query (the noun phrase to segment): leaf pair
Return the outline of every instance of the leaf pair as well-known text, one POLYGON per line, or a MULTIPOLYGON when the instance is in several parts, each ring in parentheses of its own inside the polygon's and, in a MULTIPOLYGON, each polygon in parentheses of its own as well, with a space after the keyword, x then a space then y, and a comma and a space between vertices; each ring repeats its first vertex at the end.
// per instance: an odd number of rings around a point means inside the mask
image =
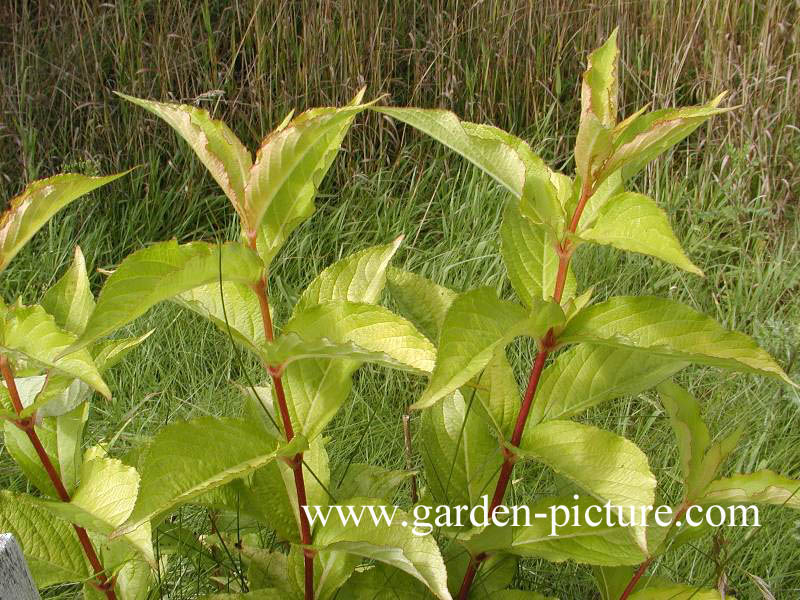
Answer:
POLYGON ((360 103, 364 93, 362 89, 348 106, 337 108, 320 108, 309 110, 281 125, 264 139, 254 158, 232 131, 221 121, 212 119, 207 111, 192 106, 144 100, 118 93, 121 97, 144 108, 164 120, 187 142, 230 200, 240 219, 245 236, 254 243, 263 229, 264 235, 258 246, 265 263, 269 263, 298 221, 308 217, 313 210, 313 198, 322 179, 327 172, 354 117, 368 106, 360 103))

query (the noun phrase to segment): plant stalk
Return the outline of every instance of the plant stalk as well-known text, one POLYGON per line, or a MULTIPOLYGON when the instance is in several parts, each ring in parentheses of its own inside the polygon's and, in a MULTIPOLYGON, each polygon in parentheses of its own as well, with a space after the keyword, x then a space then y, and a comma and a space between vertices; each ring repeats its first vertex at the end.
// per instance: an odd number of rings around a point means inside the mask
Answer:
MULTIPOLYGON (((410 472, 413 470, 412 447, 410 425, 410 416, 406 411, 402 418, 406 464, 406 470, 410 472)), ((410 497, 412 505, 418 503, 418 491, 416 475, 412 473, 410 480, 410 497)))
MULTIPOLYGON (((532 365, 527 387, 510 442, 512 446, 518 446, 522 438, 529 413, 534 401, 536 391, 547 357, 556 344, 554 333, 552 327, 539 343, 539 350, 532 365)), ((504 447, 503 452, 504 459, 488 513, 491 521, 495 510, 502 502, 512 475, 516 457, 512 451, 504 447)), ((563 295, 568 269, 572 254, 569 240, 566 235, 557 246, 559 262, 553 298, 556 303, 560 303, 563 295)), ((481 564, 488 555, 480 554, 471 558, 459 591, 458 600, 467 600, 471 586, 481 564)), ((586 204, 594 191, 592 182, 587 180, 582 186, 580 198, 568 228, 569 233, 575 232, 586 204)))
MULTIPOLYGON (((14 423, 25 432, 57 493, 58 497, 62 502, 69 503, 71 499, 63 483, 59 474, 43 446, 39 437, 35 430, 34 420, 30 418, 21 418, 14 423)), ((108 600, 117 600, 113 579, 109 579, 85 529, 76 525, 72 524, 84 552, 95 574, 95 578, 98 582, 97 587, 104 592, 108 600)), ((16 385, 12 368, 6 356, 0 354, 0 370, 6 383, 13 406, 17 415, 22 415, 23 407, 16 385)))
MULTIPOLYGON (((306 547, 312 544, 311 530, 308 519, 303 507, 308 505, 303 470, 303 453, 299 452, 291 460, 290 464, 293 474, 298 504, 298 516, 300 524, 301 543, 306 547)), ((268 372, 272 380, 278 406, 287 442, 291 442, 294 437, 294 432, 283 386, 280 371, 267 366, 268 372)), ((274 338, 273 326, 269 308, 269 302, 267 286, 267 276, 265 272, 260 279, 253 287, 259 300, 261 314, 265 337, 270 343, 274 338)), ((304 569, 305 573, 304 590, 304 600, 314 600, 314 552, 304 547, 304 569)), ((256 235, 248 235, 249 245, 253 251, 257 252, 256 235)))

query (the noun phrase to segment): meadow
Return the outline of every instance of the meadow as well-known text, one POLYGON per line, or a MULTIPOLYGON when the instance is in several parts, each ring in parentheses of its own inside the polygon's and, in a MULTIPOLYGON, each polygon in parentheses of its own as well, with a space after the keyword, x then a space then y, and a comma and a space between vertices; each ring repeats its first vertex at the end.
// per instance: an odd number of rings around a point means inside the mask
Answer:
MULTIPOLYGON (((96 289, 123 256, 154 241, 232 238, 238 229, 225 198, 188 148, 166 125, 112 95, 115 90, 146 98, 196 103, 224 120, 252 148, 292 109, 344 103, 362 86, 386 104, 449 108, 465 119, 495 124, 525 138, 552 167, 570 170, 579 109, 579 79, 586 53, 618 25, 622 65, 621 113, 649 102, 654 108, 702 102, 727 89, 734 111, 714 119, 636 180, 634 187, 656 199, 668 213, 688 255, 707 275, 701 279, 641 256, 632 257, 608 248, 581 248, 576 259, 577 281, 593 280, 598 301, 612 294, 656 294, 677 299, 758 340, 796 382, 800 377, 800 223, 797 191, 800 187, 800 7, 796 2, 604 1, 587 4, 558 0, 524 3, 446 1, 377 3, 318 1, 92 2, 81 0, 56 4, 15 0, 0 6, 0 198, 10 199, 31 180, 58 172, 107 173, 138 165, 133 173, 63 211, 38 235, 3 276, 3 299, 36 299, 69 263, 75 243, 84 250, 96 289)), ((406 235, 394 263, 458 290, 491 284, 509 298, 513 293, 502 268, 496 235, 506 194, 488 178, 445 149, 374 113, 359 116, 317 198, 317 213, 298 231, 277 258, 270 287, 277 307, 290 307, 317 272, 343 255, 406 235)), ((239 414, 242 396, 231 383, 263 376, 259 365, 230 352, 224 335, 194 315, 165 303, 128 328, 131 335, 155 329, 148 341, 110 374, 113 403, 93 403, 89 438, 120 457, 166 422, 204 414, 239 414)), ((703 402, 703 415, 719 437, 742 426, 747 432, 727 470, 768 468, 800 478, 800 393, 763 378, 692 366, 677 378, 703 402)), ((791 512, 769 509, 759 529, 726 530, 657 565, 657 573, 711 586, 723 575, 738 599, 800 597, 800 523, 791 512)), ((402 412, 423 391, 419 379, 366 367, 357 374, 353 395, 327 431, 334 480, 355 461, 404 468, 402 412)), ((678 484, 673 435, 652 394, 642 394, 591 411, 583 418, 631 438, 647 453, 665 498, 676 499, 678 484)), ((159 574, 161 598, 189 598, 209 589, 206 574, 215 573, 223 584, 232 572, 180 532, 208 533, 207 513, 184 509, 162 530, 158 545, 178 552, 167 571, 159 574)), ((523 562, 514 583, 565 599, 594 597, 589 568, 530 560, 523 562)), ((26 483, 0 445, 0 487, 25 490, 26 483)), ((543 494, 558 484, 532 465, 515 475, 540 479, 543 494)), ((529 364, 534 348, 520 343, 512 354, 519 365, 529 364)), ((78 598, 80 588, 62 587, 48 597, 78 598)), ((416 444, 416 462, 426 449, 416 444)))

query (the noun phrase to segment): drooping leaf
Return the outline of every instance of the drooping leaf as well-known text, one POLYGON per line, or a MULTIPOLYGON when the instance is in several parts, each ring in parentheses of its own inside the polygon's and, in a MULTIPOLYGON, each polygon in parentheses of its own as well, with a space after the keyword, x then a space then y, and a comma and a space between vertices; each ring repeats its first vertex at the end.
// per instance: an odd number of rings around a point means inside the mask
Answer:
POLYGON ((402 570, 377 562, 374 566, 358 569, 348 580, 341 589, 339 596, 351 600, 429 600, 431 596, 424 584, 402 570))
POLYGON ((792 479, 768 470, 762 470, 747 474, 738 474, 728 477, 715 480, 707 487, 702 497, 696 500, 697 504, 706 505, 725 504, 770 504, 800 510, 800 480, 792 479))
POLYGON ((244 190, 245 210, 245 230, 254 234, 258 231, 266 213, 271 205, 290 206, 299 199, 301 203, 312 199, 339 149, 342 140, 356 115, 367 107, 361 102, 365 90, 363 88, 347 106, 339 108, 317 108, 306 111, 266 137, 257 153, 244 190))
POLYGON ((266 342, 259 301, 257 295, 249 284, 231 281, 223 281, 221 292, 219 282, 211 283, 190 289, 172 298, 175 303, 196 313, 210 321, 226 335, 230 332, 234 339, 250 351, 257 354, 266 342))
POLYGON ((446 397, 440 402, 423 412, 420 433, 422 440, 421 452, 429 490, 437 502, 448 505, 476 505, 482 495, 491 495, 502 461, 497 442, 478 413, 477 401, 470 402, 457 392, 446 397))
POLYGON ((687 362, 667 359, 630 348, 618 348, 589 344, 580 344, 558 355, 555 361, 543 371, 537 390, 530 419, 531 424, 548 420, 569 418, 591 407, 622 396, 633 396, 653 387, 686 366, 687 362))
POLYGON ((152 334, 154 329, 142 335, 135 337, 103 340, 92 347, 92 352, 94 359, 99 371, 103 373, 117 364, 124 359, 126 355, 137 347, 143 342, 152 334))
POLYGON ((91 397, 92 390, 88 385, 79 379, 75 379, 70 376, 54 372, 47 375, 33 376, 16 380, 24 408, 20 416, 30 416, 35 413, 38 417, 56 417, 64 414, 72 410, 91 397), (38 381, 42 383, 24 392, 22 388, 27 387, 27 382, 38 381), (30 391, 34 392, 33 396, 26 397, 30 391))
POLYGON ((293 455, 304 449, 305 441, 300 435, 286 447, 279 448, 275 439, 266 436, 263 429, 256 424, 229 418, 200 417, 191 421, 174 423, 160 430, 147 450, 141 471, 140 491, 135 507, 126 524, 116 531, 116 536, 129 533, 165 512, 190 501, 201 494, 254 471, 280 456, 293 455))
POLYGON ((655 355, 740 371, 751 372, 777 378, 794 385, 779 365, 747 335, 727 330, 712 319, 678 302, 661 298, 643 296, 639 297, 616 297, 585 309, 569 322, 559 338, 560 343, 586 342, 620 347, 639 348, 655 355))
POLYGON ((626 127, 617 132, 614 138, 614 151, 603 167, 597 178, 601 180, 620 169, 623 180, 627 180, 638 172, 650 161, 685 138, 712 116, 726 112, 730 108, 717 108, 726 94, 722 93, 707 104, 699 106, 658 110, 633 118, 626 127))
POLYGON ((576 507, 582 520, 589 506, 597 506, 597 501, 589 498, 581 498, 576 501, 571 497, 556 498, 544 498, 530 505, 516 505, 516 512, 496 513, 494 518, 501 523, 506 522, 505 527, 492 524, 474 533, 462 535, 462 542, 473 555, 483 552, 501 551, 524 557, 542 558, 554 562, 572 561, 585 564, 611 566, 639 564, 646 556, 633 541, 627 527, 619 526, 612 512, 609 521, 604 514, 591 512, 592 525, 584 521, 575 524, 571 518, 565 526, 557 527, 550 520, 563 519, 564 515, 559 506, 572 513, 576 507), (512 526, 516 518, 517 526, 512 526))
MULTIPOLYGON (((555 420, 541 423, 525 430, 519 449, 521 457, 536 459, 585 490, 601 502, 610 501, 614 506, 635 507, 654 505, 656 480, 650 469, 647 457, 634 443, 614 433, 576 422, 555 420)), ((645 547, 643 526, 631 527, 641 547, 645 547)))
POLYGON ((723 597, 719 591, 711 589, 703 589, 702 587, 677 584, 673 584, 668 586, 649 586, 629 596, 629 600, 736 600, 734 596, 727 594, 723 597))
POLYGON ((57 327, 53 317, 40 306, 34 305, 25 307, 17 307, 7 312, 5 320, 0 323, 0 349, 14 357, 31 361, 45 368, 80 379, 107 398, 111 398, 111 392, 103 380, 89 352, 82 349, 72 351, 77 337, 57 327))
POLYGON ((348 256, 323 270, 304 291, 293 310, 293 314, 297 315, 317 304, 334 298, 353 302, 374 303, 380 299, 380 294, 386 283, 386 271, 390 261, 396 252, 403 239, 402 235, 389 244, 368 248, 348 256))
POLYGON ((385 352, 369 350, 349 341, 335 342, 327 338, 313 339, 308 340, 304 339, 294 332, 288 332, 273 342, 266 344, 259 350, 259 354, 267 365, 281 369, 296 361, 312 359, 347 360, 372 363, 394 368, 416 372, 421 372, 415 367, 410 367, 407 361, 397 359, 385 352))
POLYGON ((515 195, 521 198, 525 176, 525 165, 517 150, 507 143, 502 142, 496 135, 486 135, 492 128, 462 121, 453 112, 437 109, 403 108, 376 106, 372 110, 385 114, 418 129, 451 149, 478 167, 515 195))
MULTIPOLYGON (((414 535, 411 528, 402 526, 401 522, 412 523, 415 519, 398 509, 391 524, 387 525, 385 520, 374 526, 372 520, 369 527, 361 527, 351 522, 343 524, 332 511, 332 517, 325 526, 317 529, 314 536, 314 547, 331 551, 341 551, 381 562, 397 568, 423 582, 438 599, 451 600, 447 587, 446 569, 437 545, 432 537, 414 535)), ((342 500, 343 505, 357 507, 371 505, 379 505, 381 501, 362 498, 342 500)))
POLYGON ((541 302, 529 312, 521 306, 499 299, 492 288, 480 288, 460 295, 451 305, 446 315, 439 338, 438 359, 428 386, 422 396, 411 408, 416 409, 426 408, 457 389, 481 371, 489 362, 497 351, 501 350, 518 335, 527 335, 534 337, 542 337, 550 327, 563 321, 563 311, 555 304, 541 302))
POLYGON ((78 174, 62 174, 30 183, 21 194, 12 199, 8 208, 0 218, 0 272, 4 270, 12 259, 40 228, 55 214, 76 199, 126 174, 126 172, 102 177, 91 177, 78 174))
POLYGON ((520 391, 512 368, 504 352, 497 352, 492 358, 481 374, 474 378, 474 387, 469 385, 462 387, 462 393, 469 398, 473 392, 488 420, 494 428, 500 440, 509 440, 512 434, 521 405, 520 391))
POLYGON ((79 246, 75 246, 74 258, 70 267, 52 288, 48 289, 42 299, 41 305, 47 312, 53 316, 57 325, 63 329, 75 335, 81 335, 95 306, 94 298, 91 292, 90 285, 86 269, 85 259, 79 246))
MULTIPOLYGON (((58 494, 42 464, 39 457, 26 434, 10 421, 2 421, 4 449, 14 460, 28 481, 44 495, 54 498, 58 498, 58 494)), ((38 427, 37 434, 52 463, 57 463, 55 433, 48 427, 38 427)))
POLYGON ((391 267, 388 271, 387 280, 390 293, 399 306, 401 312, 415 324, 423 334, 432 340, 437 340, 447 311, 458 294, 454 291, 439 285, 419 275, 403 270, 391 267))
MULTIPOLYGON (((403 365, 407 369, 421 373, 430 373, 433 369, 436 357, 436 349, 410 322, 383 307, 372 304, 336 300, 313 306, 293 317, 284 328, 285 333, 296 333, 303 339, 311 341, 315 339, 324 338, 335 344, 353 344, 369 353, 381 353, 389 356, 392 366, 403 365)), ((366 356, 358 358, 364 360, 366 356)))
POLYGON ((287 596, 285 591, 271 588, 266 588, 244 593, 223 593, 204 596, 200 600, 286 600, 287 596))
POLYGON ((56 584, 83 581, 90 576, 81 546, 73 529, 69 524, 55 519, 45 510, 36 504, 33 497, 0 489, 0 531, 12 533, 19 543, 37 586, 41 588, 56 584))
MULTIPOLYGON (((500 230, 501 242, 501 253, 512 285, 517 294, 526 306, 532 307, 540 300, 550 300, 553 296, 559 264, 559 260, 556 250, 556 239, 549 229, 522 216, 517 205, 513 203, 508 203, 504 212, 503 222, 500 230)), ((563 298, 568 298, 574 295, 576 288, 576 280, 571 267, 567 274, 563 298)))
POLYGON ((97 305, 84 331, 72 350, 87 345, 144 314, 154 305, 196 287, 219 281, 221 268, 223 280, 249 284, 255 283, 261 277, 262 263, 255 253, 238 243, 232 242, 220 246, 203 242, 193 242, 180 245, 175 240, 156 244, 133 253, 127 257, 105 283, 98 298, 97 305))
POLYGON ((68 493, 72 494, 78 484, 82 460, 82 446, 84 429, 89 416, 89 405, 85 402, 67 412, 54 418, 55 424, 55 442, 59 471, 62 481, 68 493))
POLYGON ((213 119, 206 110, 188 105, 151 101, 132 97, 115 91, 119 96, 141 107, 162 119, 172 127, 190 146, 229 199, 244 223, 248 223, 248 215, 245 203, 245 190, 252 164, 252 158, 249 152, 235 135, 222 121, 213 119))
MULTIPOLYGON (((80 484, 68 503, 52 501, 47 501, 40 503, 44 508, 58 517, 96 533, 109 535, 126 521, 133 509, 136 501, 140 478, 136 470, 116 459, 99 458, 87 461, 83 464, 80 484)), ((141 528, 122 537, 151 564, 155 566, 155 558, 151 540, 149 523, 145 523, 141 528)))
POLYGON ((672 382, 666 381, 659 385, 658 390, 661 401, 669 416, 672 428, 676 435, 681 462, 681 469, 684 480, 687 485, 687 497, 693 499, 710 481, 696 481, 700 474, 705 456, 711 441, 710 433, 702 419, 699 404, 696 399, 678 385, 672 382))
MULTIPOLYGON (((517 573, 519 558, 501 551, 489 555, 481 562, 481 566, 474 579, 471 588, 470 596, 480 598, 493 598, 511 585, 514 578, 517 573)), ((443 556, 448 572, 448 588, 454 591, 459 590, 472 557, 460 544, 452 543, 443 550, 443 556)))
POLYGON ((412 471, 394 470, 389 470, 376 465, 353 463, 349 467, 344 477, 338 486, 335 493, 337 497, 364 497, 379 498, 391 501, 399 487, 413 475, 412 471))
MULTIPOLYGON (((333 600, 338 596, 340 588, 349 578, 361 560, 358 556, 348 554, 342 551, 335 551, 321 550, 316 553, 313 560, 314 588, 314 598, 318 600, 333 600)), ((299 599, 304 597, 305 577, 305 567, 302 547, 298 545, 292 545, 288 558, 289 579, 291 586, 290 590, 299 599)))
POLYGON ((598 244, 610 245, 619 249, 650 255, 675 265, 689 272, 702 276, 703 272, 688 259, 673 232, 665 212, 651 199, 644 195, 631 192, 623 192, 612 197, 597 212, 596 219, 589 228, 578 232, 578 238, 598 244))

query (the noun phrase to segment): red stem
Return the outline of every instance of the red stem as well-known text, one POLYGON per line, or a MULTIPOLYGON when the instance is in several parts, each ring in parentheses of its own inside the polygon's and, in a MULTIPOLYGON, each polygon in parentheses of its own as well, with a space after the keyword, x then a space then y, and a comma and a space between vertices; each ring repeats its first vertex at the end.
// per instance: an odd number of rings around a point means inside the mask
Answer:
MULTIPOLYGON (((293 473, 298 503, 298 511, 300 526, 301 543, 305 546, 310 546, 312 542, 310 525, 303 507, 308 505, 303 470, 303 453, 300 452, 293 457, 290 463, 293 473)), ((278 406, 287 442, 291 442, 295 435, 281 378, 281 370, 266 367, 268 372, 272 379, 278 406)), ((274 338, 273 326, 270 314, 266 273, 253 287, 259 300, 261 314, 265 337, 270 343, 274 338)), ((305 600, 314 600, 314 551, 304 548, 305 591, 304 596, 305 600)), ((253 251, 257 251, 256 235, 248 235, 249 244, 253 251)))
MULTIPOLYGON (((69 503, 71 499, 59 475, 35 430, 33 418, 21 418, 14 423, 25 432, 59 497, 62 502, 69 503)), ((105 574, 105 570, 97 555, 89 537, 85 529, 73 524, 75 532, 99 583, 96 587, 104 592, 108 600, 116 600, 113 580, 109 580, 105 574)), ((17 415, 21 415, 23 407, 16 385, 12 369, 6 356, 0 356, 0 370, 8 388, 12 403, 17 415)))
MULTIPOLYGON (((515 425, 511 440, 511 446, 519 446, 527 420, 547 357, 556 344, 554 333, 552 327, 540 342, 540 349, 533 362, 525 395, 515 425)), ((495 510, 502 502, 511 478, 516 457, 510 449, 503 447, 504 459, 489 510, 489 519, 493 516, 495 510)), ((556 303, 560 303, 564 290, 567 273, 572 254, 569 240, 565 237, 557 246, 559 264, 553 297, 556 303)), ((467 600, 472 583, 481 563, 488 555, 480 554, 471 559, 459 591, 458 600, 467 600)), ((592 182, 588 181, 583 184, 579 201, 568 228, 569 233, 575 232, 585 206, 593 191, 592 182)))

